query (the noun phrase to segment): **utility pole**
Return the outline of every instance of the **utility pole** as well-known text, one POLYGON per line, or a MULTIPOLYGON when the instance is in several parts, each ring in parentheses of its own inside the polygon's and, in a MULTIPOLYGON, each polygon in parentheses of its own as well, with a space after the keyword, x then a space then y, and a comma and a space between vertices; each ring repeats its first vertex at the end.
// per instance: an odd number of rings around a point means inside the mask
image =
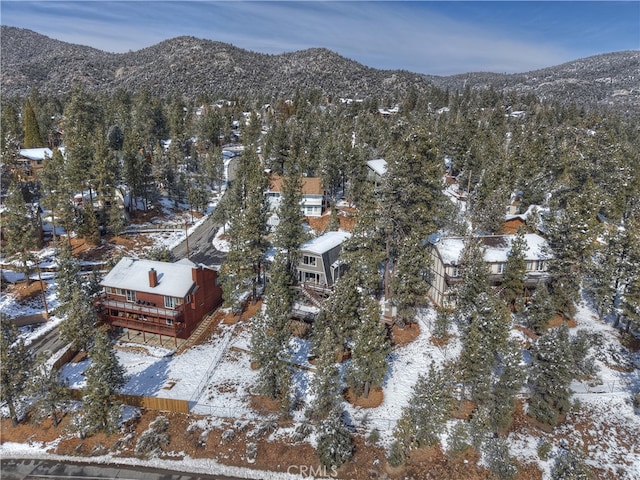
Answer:
POLYGON ((190 256, 189 244, 188 225, 186 219, 184 223, 185 228, 186 244, 186 252, 187 250, 186 258, 188 259, 190 256))

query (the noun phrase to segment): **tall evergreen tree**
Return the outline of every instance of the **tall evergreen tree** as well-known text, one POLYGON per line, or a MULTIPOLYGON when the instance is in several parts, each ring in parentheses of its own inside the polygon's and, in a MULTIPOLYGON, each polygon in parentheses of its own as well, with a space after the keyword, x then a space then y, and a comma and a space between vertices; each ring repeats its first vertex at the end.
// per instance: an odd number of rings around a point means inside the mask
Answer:
POLYGON ((59 245, 56 257, 57 261, 56 284, 57 299, 63 310, 71 306, 71 302, 74 292, 78 287, 78 280, 81 269, 79 261, 73 256, 72 249, 67 244, 59 245))
POLYGON ((97 322, 97 316, 91 300, 82 290, 82 286, 76 283, 71 293, 71 297, 68 303, 63 306, 66 317, 59 327, 60 338, 66 343, 70 344, 73 349, 80 351, 89 351, 89 347, 93 344, 94 340, 95 326, 97 322))
POLYGON ((16 181, 11 183, 5 204, 6 208, 4 215, 2 229, 5 240, 4 253, 16 259, 19 263, 19 268, 25 275, 29 284, 30 282, 29 274, 32 270, 32 264, 35 259, 33 252, 37 247, 40 236, 38 230, 40 224, 39 217, 33 206, 27 204, 21 184, 16 181))
POLYGON ((8 317, 2 314, 0 318, 1 335, 0 340, 0 400, 6 403, 14 427, 19 421, 19 402, 25 393, 25 389, 34 363, 33 355, 25 345, 23 340, 19 338, 17 328, 8 317))
POLYGON ((311 391, 314 396, 313 402, 310 409, 312 418, 317 420, 326 418, 329 413, 338 405, 341 397, 341 377, 337 362, 338 349, 335 340, 334 335, 327 325, 321 335, 315 335, 321 340, 316 350, 318 351, 317 359, 316 370, 311 382, 311 391))
POLYGON ((444 372, 431 364, 427 373, 419 375, 408 403, 404 408, 401 416, 394 430, 393 434, 403 452, 402 456, 406 456, 407 452, 412 449, 435 445, 440 442, 440 436, 445 430, 451 407, 451 398, 450 385, 444 372))
POLYGON ((62 404, 69 400, 69 395, 67 387, 61 378, 59 370, 48 365, 45 358, 39 358, 35 371, 35 375, 32 376, 28 389, 29 393, 34 396, 34 400, 33 407, 44 417, 50 416, 54 427, 57 428, 60 422, 61 418, 59 410, 62 404))
POLYGON ((287 175, 283 178, 282 187, 282 199, 278 211, 279 223, 275 230, 274 246, 283 250, 289 268, 294 272, 299 261, 300 251, 300 246, 307 238, 303 225, 304 219, 300 205, 302 198, 302 183, 294 165, 287 164, 287 175))
POLYGON ((326 420, 322 422, 319 428, 318 444, 317 449, 318 456, 322 465, 327 468, 334 467, 339 467, 352 457, 354 448, 351 433, 345 423, 344 417, 344 413, 341 406, 336 406, 330 413, 326 420))
POLYGON ((346 369, 345 376, 346 382, 356 396, 363 396, 367 398, 371 388, 381 387, 388 370, 387 356, 390 352, 390 346, 387 336, 386 328, 380 320, 379 303, 372 299, 366 297, 360 309, 360 322, 355 331, 353 338, 353 346, 351 352, 351 360, 346 369))
POLYGON ((117 400, 116 394, 117 390, 124 386, 126 382, 124 368, 120 365, 114 352, 108 335, 104 330, 98 329, 95 336, 95 343, 90 353, 91 363, 85 372, 86 382, 83 398, 84 403, 83 422, 87 434, 99 431, 111 433, 117 429, 120 416, 120 405, 117 400))
POLYGON ((567 412, 570 406, 569 401, 571 393, 569 386, 574 377, 574 360, 572 355, 567 326, 562 326, 553 330, 539 338, 532 352, 533 356, 533 362, 529 381, 531 390, 531 394, 529 402, 529 412, 535 418, 550 425, 556 425, 558 421, 558 416, 567 412))
POLYGON ((389 293, 397 307, 400 322, 411 321, 418 299, 416 291, 424 287, 428 271, 425 265, 420 265, 419 259, 427 258, 420 250, 423 240, 438 229, 442 222, 442 207, 444 197, 440 180, 441 172, 432 138, 423 126, 406 132, 404 125, 398 123, 397 130, 393 134, 397 140, 397 147, 391 153, 388 160, 388 169, 382 191, 382 212, 387 240, 387 272, 392 274, 392 289, 389 293))
POLYGON ((24 115, 24 148, 34 148, 43 146, 43 138, 41 134, 36 115, 29 99, 27 98, 25 102, 24 115))
POLYGON ((536 334, 540 335, 546 331, 549 322, 556 312, 546 284, 541 282, 536 288, 524 312, 525 321, 527 326, 535 331, 536 334))
POLYGON ((272 399, 280 401, 284 409, 288 409, 291 378, 291 373, 286 363, 288 356, 288 344, 290 336, 288 325, 291 306, 293 302, 293 292, 290 278, 291 272, 287 269, 285 259, 281 254, 277 254, 272 266, 270 279, 265 296, 265 311, 254 317, 252 330, 251 349, 252 360, 257 363, 259 371, 257 391, 272 399))
POLYGON ((241 157, 242 161, 239 170, 237 180, 234 182, 227 207, 230 218, 230 225, 228 233, 230 247, 227 259, 221 270, 225 299, 228 304, 237 304, 238 299, 248 288, 253 300, 257 300, 257 291, 262 279, 262 270, 263 256, 267 246, 266 240, 267 226, 267 206, 265 194, 267 180, 261 167, 260 161, 255 151, 247 148, 241 157))
POLYGON ((481 294, 485 294, 489 292, 489 285, 488 280, 489 272, 488 267, 483 257, 483 249, 480 240, 472 237, 467 240, 461 257, 460 267, 462 271, 462 281, 457 292, 456 315, 463 323, 471 321, 475 311, 476 300, 481 294))
POLYGON ((524 282, 526 271, 526 264, 525 255, 528 248, 522 229, 519 229, 516 235, 511 242, 511 247, 508 256, 502 286, 502 293, 503 297, 513 312, 519 310, 519 304, 522 302, 524 294, 524 282))

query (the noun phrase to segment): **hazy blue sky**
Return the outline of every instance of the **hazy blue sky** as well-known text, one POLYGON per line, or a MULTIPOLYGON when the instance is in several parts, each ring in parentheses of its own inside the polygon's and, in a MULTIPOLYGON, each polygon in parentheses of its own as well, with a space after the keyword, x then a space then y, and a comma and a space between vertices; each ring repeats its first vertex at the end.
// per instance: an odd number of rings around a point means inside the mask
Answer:
POLYGON ((113 52, 136 50, 176 36, 187 35, 229 43, 242 48, 263 53, 281 53, 313 47, 324 47, 371 67, 443 75, 472 71, 523 72, 595 54, 623 50, 640 49, 640 1, 598 2, 440 1, 291 1, 227 2, 196 1, 135 1, 119 2, 97 1, 2 1, 0 5, 1 24, 30 29, 53 38, 113 52))

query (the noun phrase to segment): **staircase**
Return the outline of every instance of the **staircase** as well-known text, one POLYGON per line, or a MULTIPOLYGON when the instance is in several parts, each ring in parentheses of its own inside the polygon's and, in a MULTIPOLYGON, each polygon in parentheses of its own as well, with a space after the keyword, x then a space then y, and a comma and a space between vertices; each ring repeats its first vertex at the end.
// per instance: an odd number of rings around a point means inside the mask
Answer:
POLYGON ((213 312, 205 317, 191 334, 187 340, 179 347, 177 353, 181 353, 196 344, 201 338, 205 332, 212 324, 216 322, 216 318, 215 317, 217 312, 213 312))
POLYGON ((306 288, 305 284, 301 284, 300 286, 300 290, 303 295, 306 299, 310 301, 310 303, 319 308, 323 307, 322 306, 322 299, 318 297, 316 293, 306 288))

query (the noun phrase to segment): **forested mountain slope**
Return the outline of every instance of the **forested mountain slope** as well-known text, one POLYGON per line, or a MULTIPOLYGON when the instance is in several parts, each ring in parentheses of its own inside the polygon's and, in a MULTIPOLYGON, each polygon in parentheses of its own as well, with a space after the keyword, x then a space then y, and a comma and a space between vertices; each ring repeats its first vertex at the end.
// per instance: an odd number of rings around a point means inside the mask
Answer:
POLYGON ((328 96, 355 97, 385 96, 398 97, 412 89, 424 91, 434 85, 452 92, 470 87, 531 93, 544 100, 570 102, 585 106, 594 105, 613 107, 632 114, 640 112, 640 90, 638 83, 640 51, 619 52, 595 56, 540 70, 520 74, 468 73, 446 77, 430 76, 404 71, 392 71, 370 68, 325 49, 317 48, 277 55, 256 53, 223 43, 189 37, 178 37, 138 51, 116 54, 58 41, 29 30, 2 26, 1 59, 3 95, 26 95, 32 86, 44 93, 67 93, 74 82, 83 82, 88 88, 109 92, 122 88, 133 93, 146 87, 154 95, 165 96, 177 93, 193 99, 202 94, 225 97, 234 96, 262 96, 266 98, 291 95, 298 89, 314 89, 328 96))

